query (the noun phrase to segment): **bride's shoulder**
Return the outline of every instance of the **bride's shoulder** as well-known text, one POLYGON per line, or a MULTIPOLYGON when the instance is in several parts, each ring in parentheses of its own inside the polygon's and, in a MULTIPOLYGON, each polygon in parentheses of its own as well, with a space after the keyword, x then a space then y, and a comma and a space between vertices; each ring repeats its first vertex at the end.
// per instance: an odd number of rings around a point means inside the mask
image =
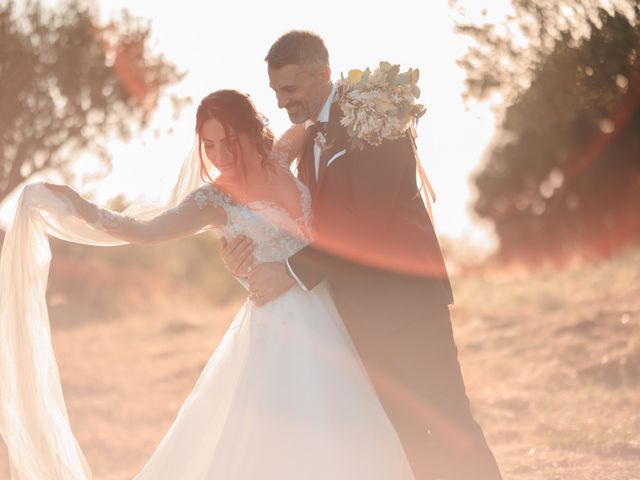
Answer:
POLYGON ((223 207, 232 203, 231 198, 217 185, 210 183, 205 183, 191 192, 188 196, 188 200, 194 202, 201 209, 208 207, 212 207, 216 208, 223 207))

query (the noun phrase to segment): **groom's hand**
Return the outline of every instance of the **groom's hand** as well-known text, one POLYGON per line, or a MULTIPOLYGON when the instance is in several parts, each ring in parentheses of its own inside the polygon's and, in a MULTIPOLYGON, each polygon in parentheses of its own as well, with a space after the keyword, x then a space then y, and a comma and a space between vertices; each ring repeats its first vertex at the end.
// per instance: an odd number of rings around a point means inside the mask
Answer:
POLYGON ((221 258, 226 269, 233 275, 239 278, 246 278, 249 271, 253 264, 253 244, 251 240, 244 236, 240 235, 227 242, 226 237, 221 237, 219 245, 221 258))
POLYGON ((261 306, 279 297, 291 288, 296 282, 289 274, 285 264, 276 262, 258 264, 251 269, 248 274, 250 298, 257 306, 261 306))

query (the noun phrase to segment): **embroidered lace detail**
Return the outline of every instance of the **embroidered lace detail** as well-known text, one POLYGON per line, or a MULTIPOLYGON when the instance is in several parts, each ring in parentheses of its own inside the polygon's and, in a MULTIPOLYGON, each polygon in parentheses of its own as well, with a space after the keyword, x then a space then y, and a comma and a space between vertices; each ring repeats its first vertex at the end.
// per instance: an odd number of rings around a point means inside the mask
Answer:
MULTIPOLYGON (((165 218, 170 216, 179 217, 186 214, 186 210, 190 207, 195 206, 200 210, 210 207, 217 208, 223 207, 232 203, 231 199, 225 194, 212 185, 207 184, 200 187, 187 195, 183 201, 177 206, 167 210, 161 215, 165 218)), ((95 228, 106 231, 115 230, 125 230, 134 225, 142 221, 138 218, 103 208, 97 208, 97 212, 98 216, 96 221, 90 224, 95 228)))
POLYGON ((203 209, 209 205, 217 208, 222 207, 226 204, 232 203, 231 202, 230 198, 225 194, 221 192, 213 186, 208 184, 199 188, 190 194, 187 199, 192 195, 199 209, 203 209))
POLYGON ((222 234, 230 238, 241 234, 252 240, 254 245, 254 257, 257 263, 279 261, 284 261, 309 243, 311 239, 311 198, 307 187, 294 177, 300 191, 303 213, 301 218, 295 218, 285 209, 270 202, 263 201, 251 202, 248 206, 230 205, 224 206, 228 219, 227 226, 222 229, 222 234))
POLYGON ((113 229, 120 229, 126 226, 126 224, 135 224, 138 220, 134 217, 127 216, 111 210, 102 208, 98 208, 97 211, 98 216, 96 221, 90 224, 91 225, 98 229, 107 231, 113 229))
POLYGON ((314 235, 312 223, 312 202, 311 195, 310 191, 306 185, 296 178, 296 184, 301 192, 301 196, 303 216, 299 221, 301 224, 305 233, 308 238, 312 238, 314 235))
POLYGON ((278 143, 277 147, 274 147, 269 156, 274 162, 289 169, 289 156, 293 147, 293 142, 289 139, 285 138, 281 138, 278 143))

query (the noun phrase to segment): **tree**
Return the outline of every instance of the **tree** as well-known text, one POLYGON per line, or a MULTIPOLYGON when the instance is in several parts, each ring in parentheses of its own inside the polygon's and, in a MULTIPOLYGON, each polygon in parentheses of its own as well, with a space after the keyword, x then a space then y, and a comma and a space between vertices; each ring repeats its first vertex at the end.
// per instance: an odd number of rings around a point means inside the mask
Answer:
POLYGON ((518 62, 516 52, 511 39, 494 35, 495 27, 461 28, 473 34, 479 43, 462 62, 469 72, 467 95, 485 99, 493 90, 501 91, 507 101, 502 111, 500 133, 475 181, 478 192, 475 210, 480 216, 493 220, 500 243, 501 257, 539 261, 541 257, 563 259, 575 253, 606 254, 640 237, 640 222, 635 207, 640 203, 640 108, 640 6, 620 1, 620 11, 598 8, 591 3, 584 3, 581 16, 565 18, 568 12, 575 14, 580 5, 576 1, 556 2, 513 0, 514 8, 527 10, 519 20, 526 32, 539 32, 540 36, 518 62), (493 50, 493 62, 487 62, 493 50), (519 82, 510 82, 510 78, 519 78, 519 82))
MULTIPOLYGON (((557 42, 561 41, 573 47, 590 35, 593 27, 600 28, 603 9, 601 0, 511 0, 513 12, 505 17, 503 21, 495 23, 488 21, 479 24, 466 22, 466 11, 460 0, 449 0, 450 7, 461 14, 456 27, 457 31, 473 38, 476 42, 469 49, 467 54, 457 62, 467 71, 465 97, 486 100, 496 93, 503 98, 502 106, 509 106, 520 93, 527 89, 540 65, 556 47, 557 42)), ((627 18, 638 18, 637 0, 609 0, 610 9, 604 13, 622 12, 627 18)), ((485 17, 488 12, 486 8, 481 12, 485 17)))
POLYGON ((0 6, 0 195, 0 201, 18 185, 36 172, 51 169, 68 174, 68 165, 80 151, 93 151, 108 166, 110 157, 99 142, 111 135, 127 138, 136 124, 141 128, 146 125, 165 87, 179 80, 183 75, 161 55, 151 53, 148 47, 150 27, 124 11, 118 20, 102 26, 94 22, 95 5, 75 0, 53 8, 46 8, 37 1, 30 1, 20 7, 12 0, 0 6))

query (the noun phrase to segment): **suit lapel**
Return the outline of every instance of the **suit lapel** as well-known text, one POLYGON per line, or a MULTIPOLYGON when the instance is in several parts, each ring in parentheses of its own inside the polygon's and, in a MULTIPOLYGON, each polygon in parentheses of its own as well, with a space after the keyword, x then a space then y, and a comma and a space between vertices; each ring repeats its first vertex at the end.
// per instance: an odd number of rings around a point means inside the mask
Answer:
POLYGON ((340 123, 341 109, 335 101, 331 106, 329 120, 326 129, 326 135, 328 146, 320 155, 318 183, 317 188, 320 189, 328 168, 328 162, 338 154, 344 150, 348 150, 346 146, 347 137, 346 130, 340 123))

